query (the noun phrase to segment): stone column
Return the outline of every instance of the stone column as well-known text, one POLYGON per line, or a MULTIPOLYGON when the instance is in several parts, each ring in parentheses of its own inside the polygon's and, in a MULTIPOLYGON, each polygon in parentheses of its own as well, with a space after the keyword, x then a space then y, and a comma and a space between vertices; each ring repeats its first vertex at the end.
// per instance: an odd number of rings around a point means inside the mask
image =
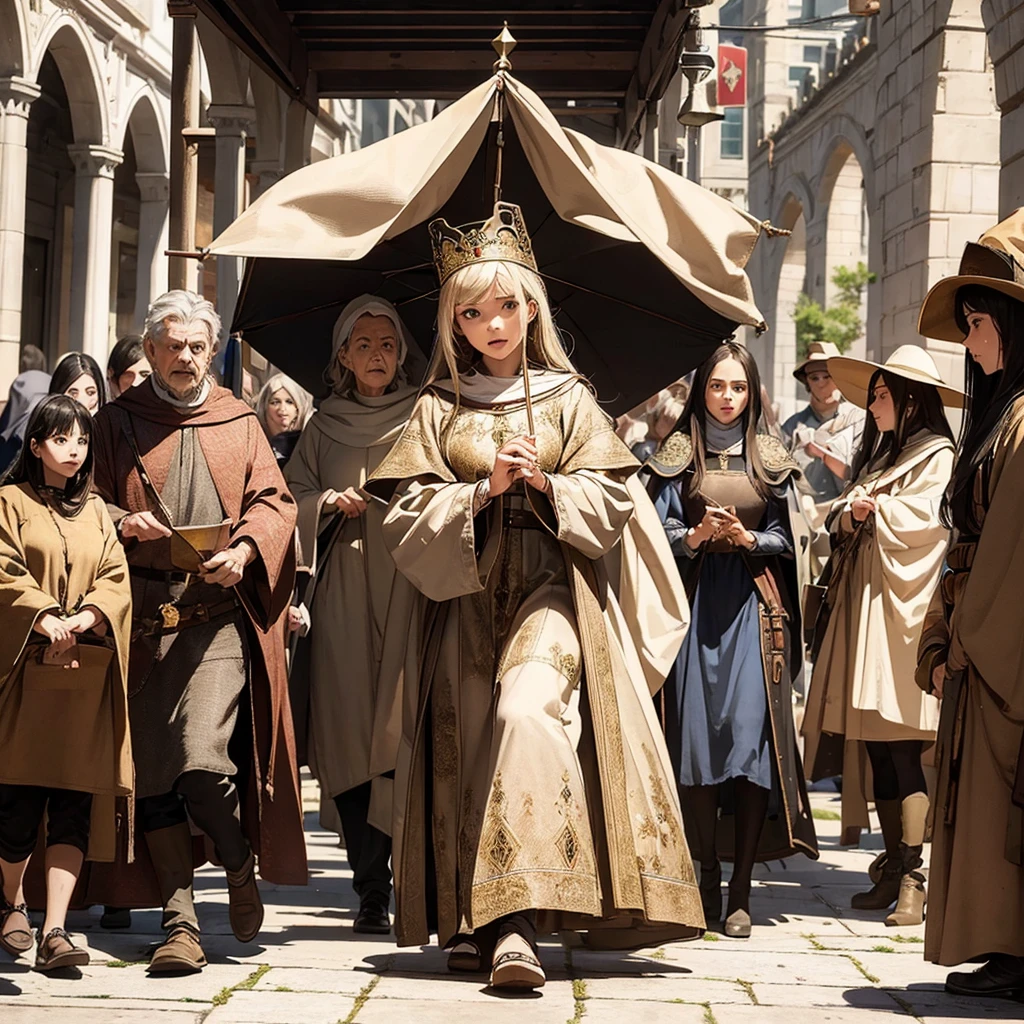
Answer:
POLYGON ((136 331, 141 333, 150 302, 165 291, 168 278, 168 259, 165 253, 168 247, 170 184, 168 175, 164 172, 140 172, 135 175, 141 198, 140 212, 136 293, 135 323, 136 331))
POLYGON ((251 173, 257 176, 258 180, 256 186, 250 190, 250 198, 253 203, 266 191, 283 178, 285 174, 284 169, 280 160, 252 160, 250 167, 251 173))
POLYGON ((114 186, 114 171, 123 160, 123 152, 105 146, 89 144, 74 144, 67 148, 76 170, 70 314, 70 348, 93 356, 101 367, 105 366, 109 349, 112 227, 114 186))
POLYGON ((27 167, 26 137, 30 105, 42 93, 39 85, 17 77, 0 78, 0 394, 5 395, 19 368, 23 277, 27 167))
MULTIPOLYGON (((246 139, 255 122, 255 113, 252 108, 228 105, 211 105, 208 109, 208 118, 216 133, 213 234, 216 239, 242 212, 244 203, 245 149, 246 139)), ((217 308, 223 323, 222 346, 228 335, 239 290, 242 261, 238 258, 218 256, 217 261, 217 308)))

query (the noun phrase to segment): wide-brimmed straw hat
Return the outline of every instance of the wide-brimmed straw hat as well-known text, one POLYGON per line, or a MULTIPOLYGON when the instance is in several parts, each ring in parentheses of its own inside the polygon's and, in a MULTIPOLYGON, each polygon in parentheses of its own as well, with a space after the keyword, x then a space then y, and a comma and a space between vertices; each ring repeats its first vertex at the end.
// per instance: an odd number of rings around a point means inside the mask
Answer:
POLYGON ((925 337, 954 342, 963 342, 965 336, 956 323, 955 304, 957 289, 967 285, 981 285, 1024 302, 1024 207, 1018 209, 1006 219, 984 233, 977 243, 967 243, 962 257, 958 274, 941 280, 929 291, 922 305, 919 317, 918 330, 925 337))
POLYGON ((897 348, 884 363, 880 363, 843 356, 828 359, 828 367, 833 380, 845 398, 861 408, 867 408, 869 401, 869 383, 875 372, 881 370, 885 376, 896 375, 908 380, 935 386, 944 405, 954 408, 962 408, 964 395, 962 390, 951 385, 941 378, 933 358, 923 347, 913 344, 906 344, 897 348))
POLYGON ((793 371, 793 376, 798 380, 806 384, 807 368, 809 364, 825 362, 830 358, 839 356, 840 352, 835 344, 822 341, 809 342, 807 356, 797 364, 793 371))

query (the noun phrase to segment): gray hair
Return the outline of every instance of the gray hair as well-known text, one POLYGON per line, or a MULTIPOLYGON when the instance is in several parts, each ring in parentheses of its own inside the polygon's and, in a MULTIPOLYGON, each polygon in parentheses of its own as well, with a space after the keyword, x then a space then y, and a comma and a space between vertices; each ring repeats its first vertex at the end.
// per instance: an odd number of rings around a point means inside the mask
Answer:
POLYGON ((265 432, 269 434, 267 427, 267 412, 270 400, 276 391, 284 389, 296 404, 298 416, 296 429, 303 430, 313 411, 313 397, 293 380, 283 373, 276 373, 268 379, 261 389, 256 399, 255 410, 258 419, 265 432))
POLYGON ((167 292, 155 300, 149 308, 143 330, 143 337, 157 343, 162 343, 169 322, 189 327, 195 324, 202 324, 206 326, 212 349, 216 349, 219 342, 222 325, 221 319, 212 303, 196 293, 180 289, 167 292))

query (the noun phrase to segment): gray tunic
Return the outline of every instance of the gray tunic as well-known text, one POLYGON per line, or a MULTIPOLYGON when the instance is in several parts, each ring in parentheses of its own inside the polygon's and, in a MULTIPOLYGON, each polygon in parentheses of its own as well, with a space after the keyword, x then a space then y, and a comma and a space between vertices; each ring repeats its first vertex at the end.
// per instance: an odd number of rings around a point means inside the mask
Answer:
MULTIPOLYGON (((237 768, 228 755, 228 746, 237 718, 239 700, 247 680, 247 663, 240 608, 236 611, 161 639, 158 659, 141 689, 132 695, 129 710, 136 770, 136 796, 157 796, 171 791, 182 773, 200 769, 222 776, 236 774, 237 768)), ((215 524, 226 518, 194 427, 182 430, 161 497, 178 526, 215 524)), ((161 582, 132 578, 133 600, 142 617, 153 617, 158 605, 168 600, 168 587, 161 582)), ((198 603, 213 605, 223 602, 228 594, 221 586, 193 582, 178 605, 183 609, 198 603)))

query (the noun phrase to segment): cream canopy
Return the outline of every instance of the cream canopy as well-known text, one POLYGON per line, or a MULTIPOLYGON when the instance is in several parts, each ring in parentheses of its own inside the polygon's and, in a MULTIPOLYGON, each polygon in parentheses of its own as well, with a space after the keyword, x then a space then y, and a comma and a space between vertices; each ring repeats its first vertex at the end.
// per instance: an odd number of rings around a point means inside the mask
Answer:
MULTIPOLYGON (((297 367, 296 338, 314 338, 317 353, 323 327, 352 295, 371 290, 396 302, 422 347, 430 348, 430 323, 412 307, 431 306, 414 300, 434 289, 424 222, 441 213, 453 224, 488 217, 494 196, 488 188, 497 126, 491 123, 501 89, 505 98, 503 200, 521 204, 561 324, 576 340, 593 332, 586 322, 573 273, 580 269, 580 239, 591 233, 584 247, 605 253, 619 246, 615 260, 634 275, 604 271, 584 284, 583 293, 612 297, 619 304, 651 315, 618 324, 604 316, 601 330, 629 331, 631 326, 654 344, 653 357, 667 363, 657 382, 637 381, 621 397, 626 409, 693 366, 739 324, 764 327, 745 268, 764 225, 723 198, 638 155, 601 145, 560 125, 536 94, 506 72, 499 72, 428 121, 360 150, 301 168, 270 188, 209 246, 212 255, 251 257, 234 324, 252 345, 309 388, 314 357, 306 345, 307 368, 297 367), (279 259, 306 261, 285 281, 279 259), (408 269, 417 283, 399 286, 391 277, 408 269), (672 331, 682 362, 671 360, 668 331, 672 331), (317 265, 315 261, 347 261, 355 267, 317 265), (665 333, 665 351, 658 353, 656 333, 665 333)), ((613 379, 607 352, 590 360, 585 342, 576 352, 582 370, 597 377, 602 394, 613 379)))

